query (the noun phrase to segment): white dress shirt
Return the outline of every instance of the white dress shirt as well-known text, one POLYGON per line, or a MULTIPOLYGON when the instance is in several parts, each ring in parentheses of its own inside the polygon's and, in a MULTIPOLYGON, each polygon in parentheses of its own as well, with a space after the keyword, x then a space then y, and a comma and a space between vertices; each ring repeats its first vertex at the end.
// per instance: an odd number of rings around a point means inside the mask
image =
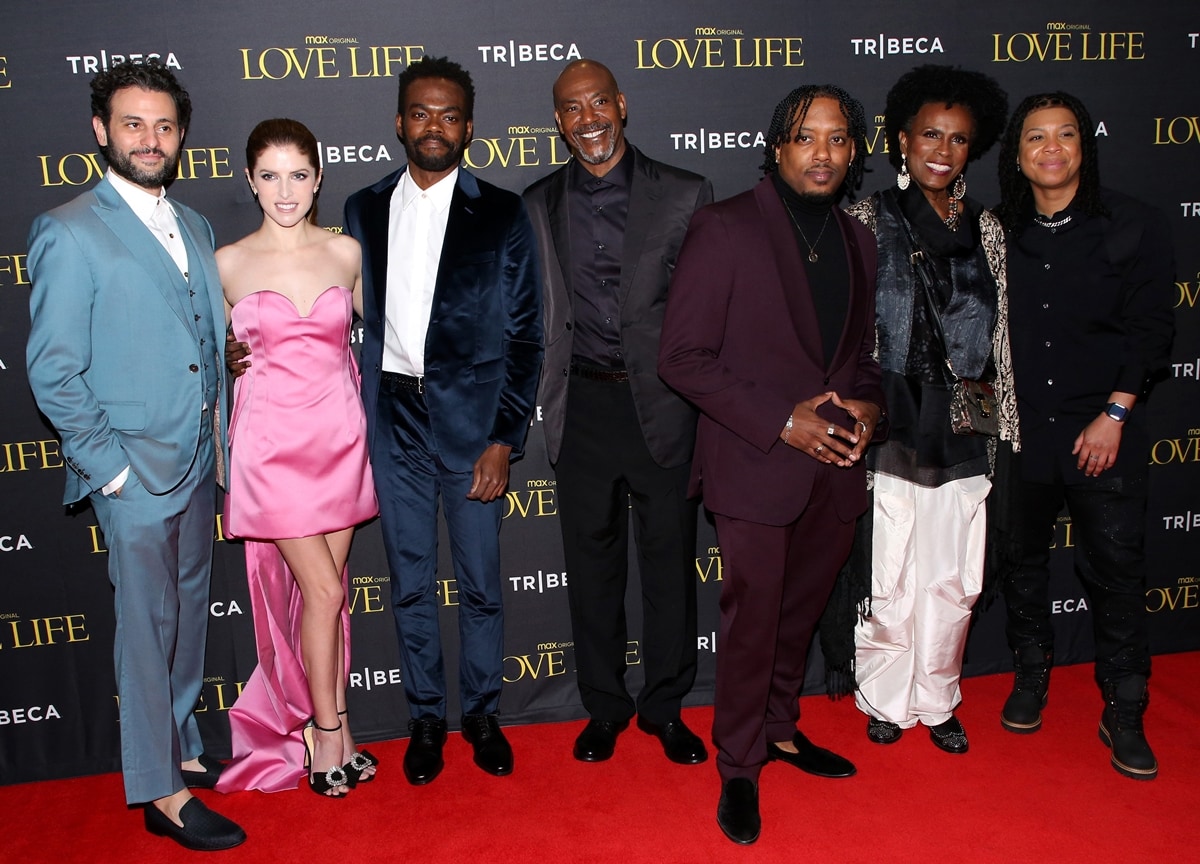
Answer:
POLYGON ((384 331, 383 370, 415 377, 423 377, 425 370, 425 345, 450 205, 457 180, 458 168, 426 190, 421 189, 412 179, 408 170, 403 174, 390 199, 388 230, 388 255, 384 331))

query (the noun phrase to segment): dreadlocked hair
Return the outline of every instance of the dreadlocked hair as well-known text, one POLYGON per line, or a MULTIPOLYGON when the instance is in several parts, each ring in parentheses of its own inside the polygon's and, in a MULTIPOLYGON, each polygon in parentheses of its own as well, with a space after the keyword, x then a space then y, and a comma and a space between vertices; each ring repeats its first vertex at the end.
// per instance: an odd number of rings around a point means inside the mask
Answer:
POLYGON ((834 85, 823 84, 819 85, 803 85, 793 90, 776 106, 766 138, 764 161, 760 167, 766 173, 775 173, 778 168, 776 150, 786 142, 793 126, 805 117, 814 99, 824 97, 836 100, 847 121, 849 134, 855 145, 855 154, 849 166, 843 185, 850 200, 854 200, 854 193, 862 184, 865 160, 867 152, 865 115, 861 103, 844 90, 834 85))
POLYGON ((995 211, 1007 233, 1017 235, 1022 214, 1029 208, 1032 194, 1030 181, 1019 171, 1019 158, 1024 122, 1031 113, 1045 108, 1062 107, 1072 112, 1076 120, 1079 131, 1082 161, 1074 204, 1086 214, 1108 216, 1108 211, 1101 200, 1099 174, 1099 156, 1093 121, 1083 103, 1076 97, 1061 91, 1031 95, 1024 99, 1014 111, 1002 138, 999 153, 998 176, 1002 199, 995 211))

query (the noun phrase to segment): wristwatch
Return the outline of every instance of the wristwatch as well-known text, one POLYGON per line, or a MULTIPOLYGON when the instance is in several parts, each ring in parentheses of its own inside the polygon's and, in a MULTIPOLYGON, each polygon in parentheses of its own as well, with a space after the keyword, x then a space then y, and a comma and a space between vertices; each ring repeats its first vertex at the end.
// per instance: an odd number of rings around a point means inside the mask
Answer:
POLYGON ((1106 406, 1105 413, 1107 416, 1117 422, 1123 422, 1127 419, 1130 409, 1116 402, 1111 402, 1106 406))

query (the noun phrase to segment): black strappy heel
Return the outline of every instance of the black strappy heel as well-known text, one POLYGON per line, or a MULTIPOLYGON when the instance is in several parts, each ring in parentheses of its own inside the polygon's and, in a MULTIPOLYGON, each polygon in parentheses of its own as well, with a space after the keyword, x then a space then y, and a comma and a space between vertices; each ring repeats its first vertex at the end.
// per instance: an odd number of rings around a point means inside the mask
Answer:
MULTIPOLYGON (((380 763, 377 757, 364 749, 354 753, 346 764, 341 767, 348 777, 351 788, 360 782, 365 783, 373 781, 375 774, 363 775, 367 769, 373 767, 378 768, 380 763)), ((347 716, 348 723, 348 710, 338 711, 338 717, 347 716)), ((342 728, 340 722, 338 728, 342 728)))
POLYGON ((329 795, 328 792, 343 786, 354 788, 345 767, 334 765, 322 774, 313 775, 311 769, 313 764, 315 749, 314 736, 316 731, 331 733, 340 731, 343 725, 339 722, 336 727, 328 728, 319 726, 312 717, 302 732, 306 752, 305 765, 309 788, 322 797, 335 799, 345 797, 344 794, 329 795))

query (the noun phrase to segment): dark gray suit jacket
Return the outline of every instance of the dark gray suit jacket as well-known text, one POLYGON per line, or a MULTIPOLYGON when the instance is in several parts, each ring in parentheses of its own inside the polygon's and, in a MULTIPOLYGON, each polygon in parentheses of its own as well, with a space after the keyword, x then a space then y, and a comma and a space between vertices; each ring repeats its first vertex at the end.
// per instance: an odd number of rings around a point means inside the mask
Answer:
MULTIPOLYGON (((641 430, 654 460, 665 468, 687 463, 694 449, 696 409, 668 388, 656 373, 659 339, 671 274, 693 212, 713 201, 711 183, 699 175, 651 159, 633 148, 634 164, 621 270, 620 327, 627 368, 641 430)), ((538 242, 543 283, 546 350, 539 393, 549 460, 556 464, 561 447, 573 349, 573 292, 569 282, 570 260, 567 191, 568 165, 532 184, 523 194, 538 242)))

